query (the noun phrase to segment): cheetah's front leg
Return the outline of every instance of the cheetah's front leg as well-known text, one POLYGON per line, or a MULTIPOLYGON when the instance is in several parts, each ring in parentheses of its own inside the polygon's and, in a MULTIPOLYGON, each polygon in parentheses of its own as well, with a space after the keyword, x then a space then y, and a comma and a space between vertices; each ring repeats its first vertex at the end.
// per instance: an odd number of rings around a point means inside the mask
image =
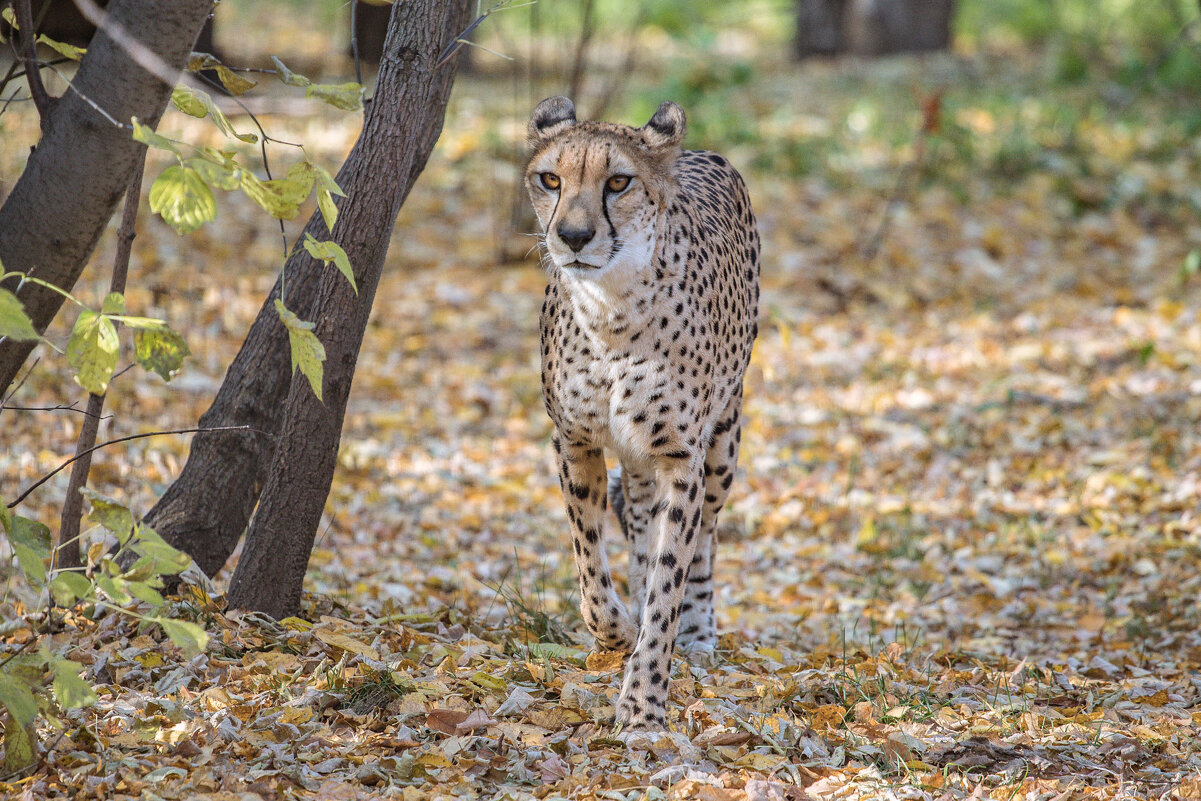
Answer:
POLYGON ((648 549, 645 601, 636 645, 628 663, 617 707, 617 722, 632 730, 657 730, 666 728, 666 705, 672 655, 684 592, 684 580, 696 548, 701 514, 703 480, 700 455, 689 459, 670 459, 668 466, 656 468, 659 497, 657 503, 659 511, 655 524, 651 528, 652 540, 648 549))
POLYGON ((559 459, 561 487, 571 528, 575 561, 581 596, 581 610, 587 626, 601 647, 613 650, 628 650, 634 645, 636 628, 613 585, 602 539, 607 479, 602 449, 582 443, 567 442, 556 433, 552 441, 559 459))

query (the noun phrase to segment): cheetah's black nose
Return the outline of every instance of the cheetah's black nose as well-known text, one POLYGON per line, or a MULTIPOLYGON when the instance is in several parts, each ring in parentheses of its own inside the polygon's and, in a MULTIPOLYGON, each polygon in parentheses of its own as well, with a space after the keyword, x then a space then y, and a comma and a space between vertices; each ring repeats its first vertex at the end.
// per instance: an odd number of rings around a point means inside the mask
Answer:
POLYGON ((567 228, 561 222, 557 229, 557 233, 560 239, 571 248, 574 252, 578 252, 593 239, 595 232, 595 228, 567 228))

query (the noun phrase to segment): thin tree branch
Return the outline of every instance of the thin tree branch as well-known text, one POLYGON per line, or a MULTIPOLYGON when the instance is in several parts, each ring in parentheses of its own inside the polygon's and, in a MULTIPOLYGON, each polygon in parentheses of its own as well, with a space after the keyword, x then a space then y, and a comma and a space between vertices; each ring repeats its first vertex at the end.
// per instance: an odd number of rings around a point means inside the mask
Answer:
MULTIPOLYGON (((62 511, 58 543, 53 560, 53 567, 70 569, 81 566, 80 541, 79 537, 82 508, 81 489, 86 486, 90 470, 91 452, 95 444, 105 398, 104 394, 90 394, 85 419, 82 425, 77 443, 76 456, 77 460, 73 466, 62 511)), ((136 235, 136 222, 144 173, 145 157, 144 152, 127 189, 121 224, 118 231, 116 255, 108 294, 117 293, 124 295, 133 241, 136 235)))
MULTIPOLYGON (((266 436, 272 436, 267 432, 257 429, 247 425, 240 426, 199 427, 158 431, 126 436, 107 441, 91 448, 88 453, 116 444, 134 440, 156 436, 229 431, 248 431, 266 436)), ((63 463, 28 487, 13 501, 7 504, 8 509, 14 508, 36 489, 67 467, 86 454, 78 454, 63 463)))
MULTIPOLYGON (((86 410, 77 408, 75 403, 69 404, 58 404, 54 406, 28 406, 0 405, 0 409, 6 409, 14 411, 39 412, 47 412, 66 411, 79 413, 85 415, 90 414, 86 410)), ((111 419, 112 415, 101 416, 101 419, 111 419)))
POLYGON ((31 0, 15 0, 14 7, 18 26, 20 30, 21 52, 21 59, 24 64, 27 80, 33 100, 40 116, 41 127, 44 132, 49 124, 49 114, 54 101, 46 91, 42 81, 37 59, 35 29, 31 8, 31 0))

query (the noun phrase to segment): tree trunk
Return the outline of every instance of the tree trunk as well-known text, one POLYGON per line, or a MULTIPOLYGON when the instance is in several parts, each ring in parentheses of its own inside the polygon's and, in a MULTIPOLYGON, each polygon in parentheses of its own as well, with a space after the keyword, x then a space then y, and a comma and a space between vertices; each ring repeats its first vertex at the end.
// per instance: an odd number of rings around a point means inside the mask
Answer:
MULTIPOLYGON (((344 247, 355 270, 358 296, 337 270, 315 265, 303 249, 287 263, 287 305, 302 318, 317 321, 316 332, 326 348, 323 405, 317 401, 303 376, 293 382, 287 336, 274 307, 279 281, 263 305, 212 406, 201 419, 201 426, 249 425, 269 436, 202 434, 195 437, 184 471, 146 518, 147 522, 175 546, 189 553, 210 576, 226 562, 246 526, 264 485, 268 487, 231 590, 231 602, 285 616, 296 608, 311 546, 333 473, 342 420, 356 360, 396 216, 438 138, 455 68, 454 60, 435 70, 433 66, 444 47, 467 26, 469 1, 410 0, 395 6, 374 97, 365 116, 363 131, 336 179, 347 194, 341 201, 333 238, 344 247), (296 515, 282 524, 281 512, 296 515)), ((314 214, 306 229, 320 240, 326 237, 320 214, 314 214)))
MULTIPOLYGON (((140 67, 103 30, 94 38, 73 80, 75 90, 54 101, 44 128, 45 134, 30 156, 27 166, 0 209, 0 260, 7 271, 23 271, 67 290, 73 288, 143 156, 144 146, 134 141, 129 130, 115 126, 97 111, 84 97, 126 126, 132 117, 153 128, 161 115, 173 88, 140 67)), ((140 38, 172 70, 182 69, 211 7, 211 0, 113 0, 108 10, 112 19, 140 38)), ((38 333, 45 330, 63 303, 63 296, 27 282, 18 293, 38 333)), ((0 341, 0 393, 10 385, 36 342, 0 341)), ((5 286, 12 291, 18 283, 10 280, 5 286)))
POLYGON ((865 56, 946 49, 951 41, 951 22, 955 8, 955 0, 797 0, 797 34, 795 40, 794 55, 798 60, 813 56, 828 56, 846 53, 865 56))

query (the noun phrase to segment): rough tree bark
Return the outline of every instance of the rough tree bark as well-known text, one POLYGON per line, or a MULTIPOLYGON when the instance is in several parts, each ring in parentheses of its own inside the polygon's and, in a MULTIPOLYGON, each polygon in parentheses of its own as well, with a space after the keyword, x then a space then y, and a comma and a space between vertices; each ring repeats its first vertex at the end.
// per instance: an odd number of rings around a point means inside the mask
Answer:
MULTIPOLYGON (((362 134, 336 179, 348 195, 341 200, 333 238, 345 248, 355 269, 358 297, 337 271, 316 265, 303 249, 286 264, 288 306, 304 319, 318 320, 317 333, 326 347, 324 406, 316 401, 302 376, 293 383, 287 336, 274 307, 279 281, 264 303, 211 408, 201 417, 201 426, 248 425, 268 436, 197 434, 183 472, 148 515, 146 521, 175 546, 190 554, 210 576, 225 563, 244 531, 265 484, 270 484, 241 564, 259 566, 240 568, 230 595, 245 605, 273 612, 295 608, 312 541, 332 476, 345 404, 364 329, 397 213, 438 139, 455 68, 454 60, 434 70, 438 55, 468 23, 471 0, 396 3, 382 60, 375 95, 366 114, 362 134), (305 510, 311 528, 277 529, 279 504, 305 510), (253 594, 278 589, 280 602, 268 609, 253 594), (256 569, 266 573, 256 588, 245 583, 256 569), (284 428, 284 406, 289 410, 289 421, 284 428)), ((320 215, 315 213, 306 230, 319 239, 327 239, 320 215)))
MULTIPOLYGON (((8 271, 22 271, 69 290, 75 284, 141 159, 144 146, 134 141, 129 131, 107 121, 91 103, 126 125, 133 116, 144 124, 156 126, 173 88, 132 61, 126 52, 103 31, 96 36, 73 79, 74 89, 52 103, 42 138, 30 156, 25 169, 0 209, 0 261, 8 271)), ((212 5, 212 0, 113 0, 108 10, 113 20, 132 32, 172 70, 182 69, 212 5)), ((43 332, 63 304, 63 296, 27 282, 18 293, 38 332, 43 332)), ((0 341, 0 393, 11 384, 36 342, 0 341)), ((6 288, 13 289, 17 282, 6 282, 6 288)))

